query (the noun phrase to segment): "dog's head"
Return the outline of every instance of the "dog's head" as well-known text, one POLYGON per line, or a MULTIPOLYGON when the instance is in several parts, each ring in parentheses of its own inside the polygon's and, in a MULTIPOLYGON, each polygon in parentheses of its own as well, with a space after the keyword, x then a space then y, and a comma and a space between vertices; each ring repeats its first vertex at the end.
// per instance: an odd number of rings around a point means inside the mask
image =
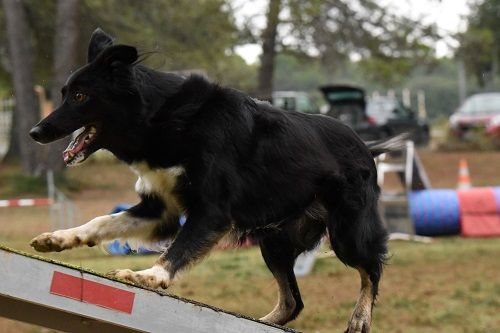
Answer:
POLYGON ((140 97, 134 84, 133 77, 133 67, 137 61, 138 55, 135 47, 123 45, 113 45, 113 39, 101 30, 97 29, 93 32, 88 49, 88 63, 71 74, 62 89, 62 104, 48 116, 32 128, 29 134, 35 141, 45 144, 65 137, 77 130, 81 129, 79 133, 63 153, 64 162, 68 165, 73 165, 81 163, 89 156, 100 148, 112 149, 117 140, 116 136, 126 132, 129 124, 134 121, 140 107, 140 97))

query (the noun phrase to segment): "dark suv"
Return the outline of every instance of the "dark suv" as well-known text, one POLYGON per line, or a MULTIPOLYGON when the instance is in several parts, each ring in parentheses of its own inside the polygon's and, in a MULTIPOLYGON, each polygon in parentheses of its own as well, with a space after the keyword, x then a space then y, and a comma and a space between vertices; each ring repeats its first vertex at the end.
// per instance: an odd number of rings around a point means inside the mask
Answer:
POLYGON ((428 122, 420 117, 411 109, 406 107, 398 100, 392 97, 373 97, 368 100, 366 109, 367 115, 373 119, 377 125, 379 125, 384 132, 382 136, 391 136, 397 134, 406 132, 411 133, 413 141, 417 144, 425 145, 428 144, 430 137, 430 130, 428 122))
POLYGON ((364 90, 355 87, 336 85, 330 85, 319 87, 322 93, 329 104, 329 108, 326 114, 339 120, 353 128, 364 140, 374 140, 379 138, 379 131, 373 119, 369 118, 366 113, 366 103, 364 90))
POLYGON ((415 143, 425 145, 429 142, 429 126, 427 121, 419 118, 413 110, 405 107, 397 99, 389 97, 377 97, 366 100, 364 90, 356 87, 341 85, 328 85, 328 86, 319 87, 329 104, 328 115, 336 118, 350 126, 365 140, 376 140, 406 132, 410 133, 415 143))

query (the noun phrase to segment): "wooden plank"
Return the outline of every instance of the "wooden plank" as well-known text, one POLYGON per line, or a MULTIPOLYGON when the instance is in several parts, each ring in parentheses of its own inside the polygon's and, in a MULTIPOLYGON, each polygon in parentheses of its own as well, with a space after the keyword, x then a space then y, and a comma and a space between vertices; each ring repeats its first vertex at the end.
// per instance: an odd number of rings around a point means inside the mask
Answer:
POLYGON ((102 332, 120 332, 231 333, 261 333, 295 332, 291 329, 261 322, 251 318, 185 299, 156 290, 152 290, 120 281, 110 279, 93 272, 13 250, 0 246, 0 316, 6 317, 64 331, 79 332, 97 331, 102 332))

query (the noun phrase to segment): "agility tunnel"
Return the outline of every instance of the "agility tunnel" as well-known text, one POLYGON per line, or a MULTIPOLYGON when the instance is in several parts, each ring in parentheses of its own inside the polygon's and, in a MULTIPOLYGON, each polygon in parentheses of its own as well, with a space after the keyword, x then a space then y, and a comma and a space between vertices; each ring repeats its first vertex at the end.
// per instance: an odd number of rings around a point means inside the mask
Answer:
POLYGON ((470 237, 483 237, 500 236, 500 187, 492 188, 487 187, 483 188, 475 188, 464 190, 440 189, 430 189, 411 192, 409 196, 409 200, 410 216, 414 224, 416 234, 420 235, 429 236, 455 235, 459 234, 470 237))
POLYGON ((460 212, 457 191, 448 189, 431 189, 411 192, 409 196, 410 215, 414 225, 416 234, 428 236, 447 235, 454 235, 460 233, 460 212))

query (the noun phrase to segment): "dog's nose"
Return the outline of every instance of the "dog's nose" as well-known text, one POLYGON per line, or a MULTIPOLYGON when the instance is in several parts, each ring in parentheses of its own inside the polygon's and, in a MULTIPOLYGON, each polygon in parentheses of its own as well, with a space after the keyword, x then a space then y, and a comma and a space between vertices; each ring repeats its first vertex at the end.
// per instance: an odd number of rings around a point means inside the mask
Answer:
POLYGON ((35 126, 30 130, 29 134, 31 137, 33 139, 39 143, 42 135, 42 130, 40 126, 35 126))

